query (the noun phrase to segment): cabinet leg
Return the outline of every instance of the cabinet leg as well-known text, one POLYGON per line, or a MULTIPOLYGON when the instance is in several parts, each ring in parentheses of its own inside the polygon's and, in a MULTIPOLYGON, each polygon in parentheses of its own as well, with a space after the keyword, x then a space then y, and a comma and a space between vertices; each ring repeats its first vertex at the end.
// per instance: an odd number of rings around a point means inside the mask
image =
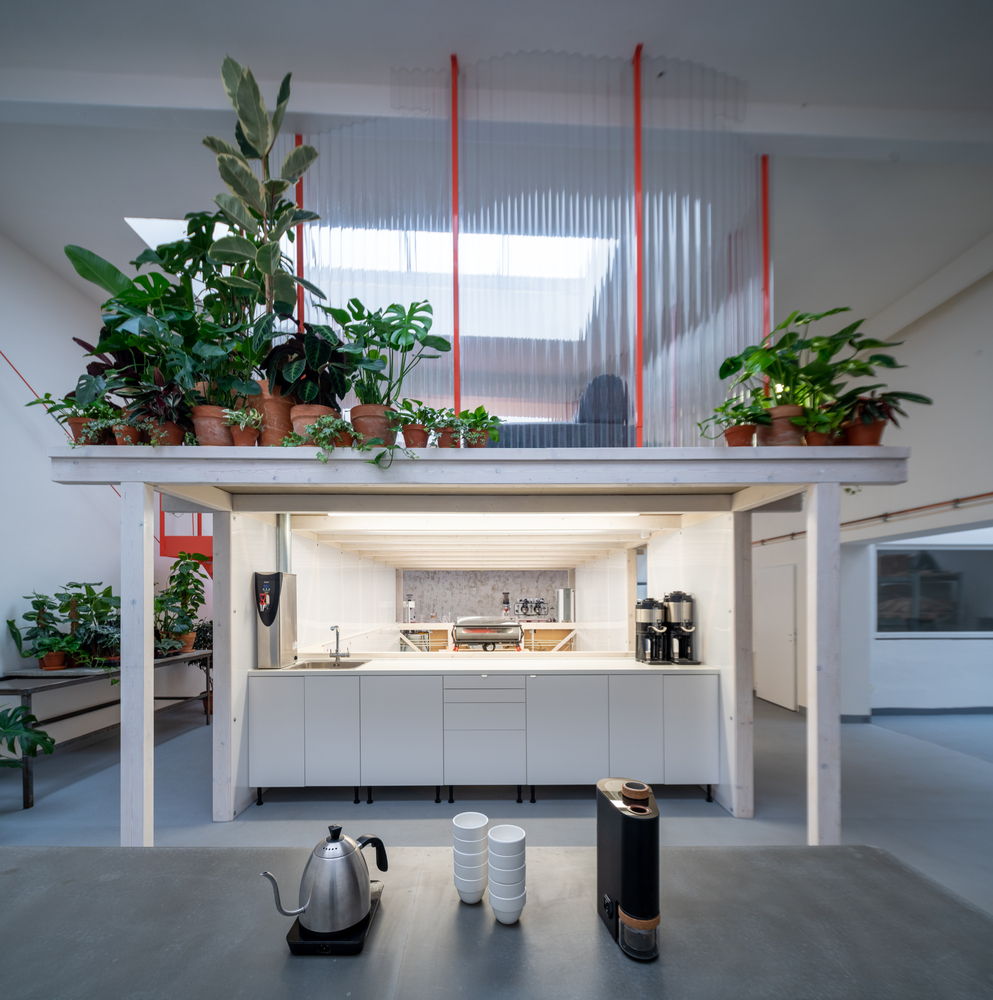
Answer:
POLYGON ((372 786, 367 786, 367 804, 373 804, 373 790, 372 786))
POLYGON ((263 791, 262 787, 257 787, 257 805, 259 806, 263 805, 263 791))
POLYGON ((434 800, 436 804, 441 804, 441 798, 440 791, 441 785, 436 786, 436 791, 435 800, 434 800))
POLYGON ((449 796, 448 801, 451 805, 455 802, 454 795, 454 786, 449 784, 449 796))
POLYGON ((530 785, 530 803, 536 803, 535 790, 535 785, 530 785))
POLYGON ((34 804, 34 779, 33 770, 34 758, 25 754, 21 756, 22 768, 22 794, 23 808, 26 809, 32 808, 34 804))
POLYGON ((708 784, 706 787, 707 794, 706 795, 706 802, 712 802, 713 800, 712 789, 712 785, 708 784))
POLYGON ((359 786, 354 786, 354 793, 353 804, 359 804, 360 802, 359 786))
POLYGON ((516 800, 518 804, 522 803, 522 785, 517 785, 517 798, 516 800))

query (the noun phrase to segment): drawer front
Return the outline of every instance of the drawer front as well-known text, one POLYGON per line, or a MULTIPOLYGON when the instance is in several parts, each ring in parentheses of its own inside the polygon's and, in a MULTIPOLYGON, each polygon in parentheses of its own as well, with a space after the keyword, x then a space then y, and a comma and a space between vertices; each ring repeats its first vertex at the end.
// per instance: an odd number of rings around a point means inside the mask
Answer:
POLYGON ((446 689, 444 693, 444 702, 451 703, 526 702, 526 690, 522 689, 499 689, 495 690, 485 689, 454 690, 446 689))
POLYGON ((445 705, 444 725, 446 730, 526 730, 526 705, 522 703, 485 703, 479 704, 449 703, 445 705))
POLYGON ((511 732, 489 731, 478 732, 464 731, 449 731, 444 734, 445 763, 444 784, 463 785, 488 784, 513 785, 526 783, 526 734, 522 731, 511 732))
POLYGON ((470 675, 444 675, 444 688, 449 689, 496 688, 525 688, 525 675, 479 674, 470 675))

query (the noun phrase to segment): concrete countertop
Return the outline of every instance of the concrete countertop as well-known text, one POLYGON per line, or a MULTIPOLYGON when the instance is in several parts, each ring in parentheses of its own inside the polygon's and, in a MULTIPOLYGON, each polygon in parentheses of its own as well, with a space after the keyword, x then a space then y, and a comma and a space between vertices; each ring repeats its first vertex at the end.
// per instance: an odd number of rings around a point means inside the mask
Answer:
MULTIPOLYGON (((993 986, 993 919, 882 850, 869 847, 662 847, 660 959, 643 965, 625 957, 597 916, 595 848, 527 848, 528 902, 517 925, 499 925, 486 901, 470 906, 460 903, 452 882, 452 850, 445 848, 393 848, 387 843, 389 871, 370 873, 386 886, 363 953, 350 958, 292 957, 284 939, 292 921, 276 913, 270 886, 258 873, 268 868, 279 878, 284 900, 294 901, 310 848, 64 848, 0 847, 0 932, 5 980, 18 1000, 191 997, 290 1000, 312 997, 364 1000, 579 1000, 689 998, 696 1000, 936 1000, 989 1000, 993 986)), ((346 820, 349 835, 362 831, 355 820, 328 810, 328 820, 346 820)))

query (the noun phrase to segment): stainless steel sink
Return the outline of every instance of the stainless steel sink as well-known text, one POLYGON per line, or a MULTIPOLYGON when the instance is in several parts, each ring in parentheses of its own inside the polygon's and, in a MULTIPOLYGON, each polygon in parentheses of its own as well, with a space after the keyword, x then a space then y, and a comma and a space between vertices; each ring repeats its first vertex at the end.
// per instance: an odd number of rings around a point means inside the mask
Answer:
POLYGON ((304 670, 353 669, 361 666, 370 661, 362 660, 354 660, 350 658, 342 658, 337 664, 334 659, 322 660, 311 660, 298 662, 283 668, 285 670, 304 670))

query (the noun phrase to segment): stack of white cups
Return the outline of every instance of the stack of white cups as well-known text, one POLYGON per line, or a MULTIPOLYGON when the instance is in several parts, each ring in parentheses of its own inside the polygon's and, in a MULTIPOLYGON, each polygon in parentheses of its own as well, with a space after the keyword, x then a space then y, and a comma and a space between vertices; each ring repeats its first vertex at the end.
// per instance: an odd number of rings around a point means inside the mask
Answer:
POLYGON ((498 920, 505 924, 514 924, 520 917, 526 901, 526 889, 525 832, 522 828, 512 825, 500 825, 492 828, 488 835, 489 881, 489 902, 498 920))
POLYGON ((455 884, 462 901, 471 904, 477 903, 482 899, 487 883, 487 834, 488 816, 478 812, 463 812, 453 818, 455 884))

